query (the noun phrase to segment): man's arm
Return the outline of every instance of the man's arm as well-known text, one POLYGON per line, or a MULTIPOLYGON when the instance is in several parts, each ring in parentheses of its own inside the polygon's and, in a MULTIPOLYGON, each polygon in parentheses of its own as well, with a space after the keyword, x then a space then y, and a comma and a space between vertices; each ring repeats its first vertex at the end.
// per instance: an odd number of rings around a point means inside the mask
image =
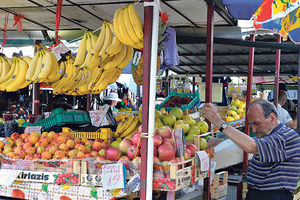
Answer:
MULTIPOLYGON (((236 144, 248 153, 252 153, 255 154, 258 152, 257 145, 254 139, 240 131, 230 126, 227 127, 227 128, 223 130, 223 133, 227 136, 236 144)), ((209 103, 206 103, 203 110, 202 115, 204 117, 217 127, 220 128, 220 127, 224 122, 218 113, 216 107, 209 103)))

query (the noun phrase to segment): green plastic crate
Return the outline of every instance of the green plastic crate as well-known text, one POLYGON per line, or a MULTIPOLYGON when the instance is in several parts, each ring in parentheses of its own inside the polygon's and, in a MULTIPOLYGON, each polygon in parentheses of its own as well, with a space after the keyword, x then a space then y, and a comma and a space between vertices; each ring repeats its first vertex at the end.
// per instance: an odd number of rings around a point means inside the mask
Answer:
POLYGON ((174 96, 185 97, 190 97, 194 99, 188 104, 179 106, 179 108, 183 110, 184 111, 186 109, 190 110, 196 105, 199 100, 199 92, 196 92, 192 94, 180 93, 175 92, 177 91, 171 91, 169 95, 161 104, 157 105, 156 104, 156 109, 161 110, 159 109, 163 108, 168 111, 169 111, 175 107, 164 107, 164 105, 170 98, 174 96))
POLYGON ((90 119, 89 114, 88 112, 83 112, 71 111, 72 114, 74 118, 74 122, 77 124, 81 124, 90 123, 90 119))
POLYGON ((23 123, 23 126, 41 126, 46 130, 56 125, 73 124, 80 124, 89 123, 90 121, 89 115, 87 112, 81 113, 82 112, 72 111, 68 112, 64 111, 62 112, 60 111, 55 114, 52 112, 49 117, 42 120, 33 124, 29 123, 23 123))

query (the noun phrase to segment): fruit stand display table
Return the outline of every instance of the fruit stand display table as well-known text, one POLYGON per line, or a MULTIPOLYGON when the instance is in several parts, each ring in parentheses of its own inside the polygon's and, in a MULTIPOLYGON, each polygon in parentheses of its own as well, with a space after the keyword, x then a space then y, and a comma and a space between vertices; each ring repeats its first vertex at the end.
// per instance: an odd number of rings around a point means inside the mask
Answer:
POLYGON ((9 186, 0 185, 0 196, 12 197, 15 198, 37 200, 87 200, 94 199, 109 200, 115 197, 123 197, 134 193, 139 191, 140 185, 140 176, 135 176, 126 184, 124 189, 120 189, 111 191, 108 191, 101 187, 96 187, 78 186, 68 185, 48 184, 28 182, 15 182, 9 186))

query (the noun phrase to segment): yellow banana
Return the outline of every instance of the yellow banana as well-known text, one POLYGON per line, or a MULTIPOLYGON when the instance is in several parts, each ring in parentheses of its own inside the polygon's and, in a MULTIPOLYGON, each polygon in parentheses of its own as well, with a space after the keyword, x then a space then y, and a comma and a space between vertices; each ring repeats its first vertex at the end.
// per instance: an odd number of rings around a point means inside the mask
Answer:
POLYGON ((74 65, 76 66, 80 66, 84 61, 87 54, 87 36, 88 36, 87 32, 86 32, 83 37, 78 48, 77 54, 75 60, 74 65))
POLYGON ((2 79, 6 76, 9 71, 11 67, 7 61, 7 60, 3 58, 2 60, 1 67, 2 68, 1 70, 0 83, 2 79))
POLYGON ((119 8, 119 10, 118 8, 114 14, 113 21, 113 25, 115 32, 115 33, 117 37, 121 42, 121 43, 126 44, 127 44, 126 40, 122 35, 120 31, 119 24, 120 23, 119 18, 120 12, 122 8, 119 8))
POLYGON ((138 43, 140 40, 137 36, 135 32, 135 30, 132 24, 130 19, 128 6, 130 5, 127 5, 123 10, 122 14, 125 28, 126 29, 128 33, 130 38, 132 39, 134 43, 138 43))
POLYGON ((55 70, 53 67, 57 62, 56 57, 55 60, 53 58, 51 54, 53 54, 55 56, 52 52, 48 51, 46 51, 44 57, 44 62, 43 60, 44 65, 43 65, 39 74, 38 73, 38 78, 39 82, 44 82, 49 74, 55 70))
POLYGON ((137 49, 142 49, 143 47, 143 43, 144 45, 143 41, 139 41, 141 42, 135 43, 135 45, 133 47, 137 49))
POLYGON ((124 9, 121 9, 119 13, 118 18, 119 24, 118 22, 120 32, 122 36, 125 40, 126 42, 125 44, 132 46, 134 46, 135 43, 131 38, 128 32, 127 32, 123 18, 123 15, 124 9))
POLYGON ((126 45, 122 45, 121 51, 117 54, 115 55, 113 60, 112 61, 107 63, 107 64, 103 66, 104 70, 107 70, 113 67, 115 67, 119 65, 122 61, 125 58, 127 49, 126 45))
POLYGON ((22 56, 21 59, 22 59, 27 63, 28 67, 30 63, 32 59, 32 58, 28 56, 22 56))
POLYGON ((120 41, 116 35, 113 24, 109 23, 108 24, 108 25, 111 30, 113 37, 111 45, 106 49, 105 53, 111 56, 112 55, 114 55, 120 52, 122 43, 120 41))
POLYGON ((95 68, 97 69, 92 70, 92 74, 90 80, 88 84, 88 89, 91 90, 92 90, 95 85, 100 78, 103 73, 103 69, 99 67, 95 68))
POLYGON ((40 72, 41 71, 44 64, 44 56, 45 52, 43 51, 41 51, 40 54, 35 70, 35 71, 31 79, 32 82, 37 83, 38 79, 38 76, 40 72))
POLYGON ((118 68, 115 67, 114 70, 114 76, 113 77, 109 79, 109 84, 111 84, 118 80, 118 79, 120 76, 122 72, 122 70, 118 68))
POLYGON ((41 53, 39 52, 37 52, 32 59, 29 65, 28 71, 27 71, 26 75, 26 79, 27 81, 31 81, 32 80, 32 76, 34 75, 37 64, 38 61, 41 53))
POLYGON ((51 55, 53 64, 51 74, 50 72, 48 76, 47 76, 45 81, 47 84, 52 83, 58 81, 61 77, 60 71, 60 67, 57 61, 57 60, 56 56, 52 53, 51 55))
POLYGON ((136 128, 138 125, 139 120, 136 116, 133 121, 128 128, 124 131, 120 137, 125 137, 132 133, 133 133, 133 132, 136 128))
POLYGON ((14 80, 8 85, 7 86, 5 89, 10 92, 11 91, 15 91, 21 88, 19 87, 21 86, 26 82, 25 78, 27 70, 28 70, 28 66, 26 62, 22 59, 18 59, 18 71, 16 72, 14 80))
POLYGON ((89 35, 91 39, 92 43, 92 44, 93 49, 95 45, 98 37, 94 34, 92 32, 88 32, 89 35))
POLYGON ((127 48, 126 55, 122 61, 117 67, 118 68, 122 70, 123 69, 129 64, 132 59, 133 55, 133 47, 129 46, 127 46, 127 48))
POLYGON ((137 36, 139 39, 139 40, 143 41, 143 25, 141 20, 136 10, 135 9, 133 4, 129 4, 127 8, 128 10, 130 20, 133 27, 137 36))
POLYGON ((110 45, 111 45, 113 37, 111 30, 108 26, 106 29, 105 39, 102 47, 98 55, 100 56, 100 61, 104 61, 107 56, 105 53, 105 52, 110 45))
POLYGON ((1 91, 5 91, 5 90, 9 84, 10 84, 15 80, 16 76, 19 72, 20 70, 18 62, 19 62, 17 58, 15 56, 13 65, 15 65, 14 70, 14 71, 7 81, 6 81, 0 85, 0 89, 1 91))
POLYGON ((13 63, 13 59, 11 58, 5 58, 7 62, 8 62, 11 67, 13 63))
POLYGON ((96 43, 93 48, 92 53, 94 56, 95 54, 98 55, 104 43, 104 42, 106 31, 107 25, 106 27, 106 22, 103 22, 100 33, 97 39, 96 43))
POLYGON ((12 76, 15 70, 16 66, 16 64, 14 60, 13 59, 13 63, 10 69, 6 75, 2 78, 1 77, 0 83, 1 85, 0 86, 4 83, 8 81, 12 76))
POLYGON ((119 135, 123 133, 131 124, 134 120, 135 119, 133 115, 129 115, 129 116, 124 123, 124 124, 120 129, 118 133, 119 135))

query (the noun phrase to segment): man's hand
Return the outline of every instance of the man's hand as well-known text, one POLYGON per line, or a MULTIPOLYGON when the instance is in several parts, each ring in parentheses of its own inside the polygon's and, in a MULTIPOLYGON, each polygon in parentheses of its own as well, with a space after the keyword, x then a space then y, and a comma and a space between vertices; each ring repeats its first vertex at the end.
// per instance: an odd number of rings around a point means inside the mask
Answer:
POLYGON ((205 103, 204 106, 202 113, 202 116, 208 120, 218 128, 220 128, 221 124, 224 123, 224 122, 220 116, 218 112, 217 108, 210 103, 205 103))

